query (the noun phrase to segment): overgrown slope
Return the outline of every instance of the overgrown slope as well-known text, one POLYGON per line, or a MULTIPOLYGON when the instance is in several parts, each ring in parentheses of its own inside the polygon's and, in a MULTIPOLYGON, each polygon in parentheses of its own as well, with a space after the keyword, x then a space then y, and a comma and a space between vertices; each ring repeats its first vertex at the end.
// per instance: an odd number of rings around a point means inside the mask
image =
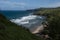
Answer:
POLYGON ((51 39, 49 40, 60 40, 60 7, 57 8, 42 8, 38 11, 37 11, 33 14, 38 15, 42 15, 47 17, 47 20, 48 24, 49 24, 47 29, 45 29, 49 31, 48 35, 49 35, 51 39))
POLYGON ((41 40, 41 38, 36 36, 32 34, 27 30, 22 28, 22 27, 10 22, 10 21, 6 19, 3 15, 0 14, 0 40, 41 40))

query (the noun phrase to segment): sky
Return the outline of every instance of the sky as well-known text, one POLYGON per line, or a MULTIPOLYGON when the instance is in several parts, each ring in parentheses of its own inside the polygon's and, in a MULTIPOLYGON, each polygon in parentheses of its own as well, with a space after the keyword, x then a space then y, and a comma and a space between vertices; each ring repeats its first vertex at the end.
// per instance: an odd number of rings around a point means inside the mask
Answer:
POLYGON ((38 8, 45 7, 59 7, 60 5, 60 0, 0 0, 0 10, 25 10, 38 8))

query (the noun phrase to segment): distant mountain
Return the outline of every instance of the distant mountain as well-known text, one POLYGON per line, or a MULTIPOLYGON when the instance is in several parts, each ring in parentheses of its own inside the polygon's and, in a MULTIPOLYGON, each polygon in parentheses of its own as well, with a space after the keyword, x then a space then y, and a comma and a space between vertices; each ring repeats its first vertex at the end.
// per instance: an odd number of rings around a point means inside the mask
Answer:
POLYGON ((52 15, 50 14, 56 13, 57 10, 57 12, 60 11, 60 7, 55 7, 57 8, 43 8, 35 9, 34 14, 35 15, 45 15, 43 16, 52 15))
POLYGON ((43 40, 41 38, 36 36, 32 34, 27 30, 23 28, 21 27, 23 26, 19 26, 13 23, 6 19, 6 17, 1 14, 0 15, 0 40, 43 40))
POLYGON ((43 7, 39 8, 27 10, 25 11, 30 11, 34 12, 46 10, 56 9, 60 9, 60 7, 50 8, 46 8, 43 7))

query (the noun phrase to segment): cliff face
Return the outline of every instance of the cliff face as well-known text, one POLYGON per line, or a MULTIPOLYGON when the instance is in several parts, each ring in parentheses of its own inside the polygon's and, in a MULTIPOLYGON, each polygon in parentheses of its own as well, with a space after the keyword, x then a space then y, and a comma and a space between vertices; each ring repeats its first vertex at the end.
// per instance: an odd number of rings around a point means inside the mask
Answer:
POLYGON ((42 8, 38 11, 34 12, 34 15, 42 15, 47 17, 46 21, 48 22, 48 26, 47 24, 48 27, 44 29, 44 31, 40 33, 37 34, 49 35, 50 39, 51 40, 60 40, 59 36, 60 38, 60 20, 59 22, 60 18, 60 7, 57 8, 42 8))
POLYGON ((0 13, 0 40, 41 40, 41 38, 36 36, 32 34, 27 30, 23 28, 21 27, 23 26, 19 26, 13 23, 12 23, 8 20, 2 15, 0 13))

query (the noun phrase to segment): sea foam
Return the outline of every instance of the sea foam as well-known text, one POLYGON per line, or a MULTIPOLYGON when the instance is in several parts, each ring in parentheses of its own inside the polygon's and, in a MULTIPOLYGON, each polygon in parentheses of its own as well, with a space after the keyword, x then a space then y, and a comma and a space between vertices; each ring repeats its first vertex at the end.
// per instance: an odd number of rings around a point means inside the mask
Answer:
POLYGON ((18 25, 25 25, 30 27, 30 25, 35 24, 38 20, 35 19, 39 18, 37 19, 42 19, 42 17, 41 16, 33 15, 27 15, 29 16, 25 16, 20 18, 15 19, 11 19, 10 21, 16 23, 18 25), (35 21, 34 22, 34 20, 35 20, 35 21), (31 23, 31 21, 32 21, 32 22, 31 23))

